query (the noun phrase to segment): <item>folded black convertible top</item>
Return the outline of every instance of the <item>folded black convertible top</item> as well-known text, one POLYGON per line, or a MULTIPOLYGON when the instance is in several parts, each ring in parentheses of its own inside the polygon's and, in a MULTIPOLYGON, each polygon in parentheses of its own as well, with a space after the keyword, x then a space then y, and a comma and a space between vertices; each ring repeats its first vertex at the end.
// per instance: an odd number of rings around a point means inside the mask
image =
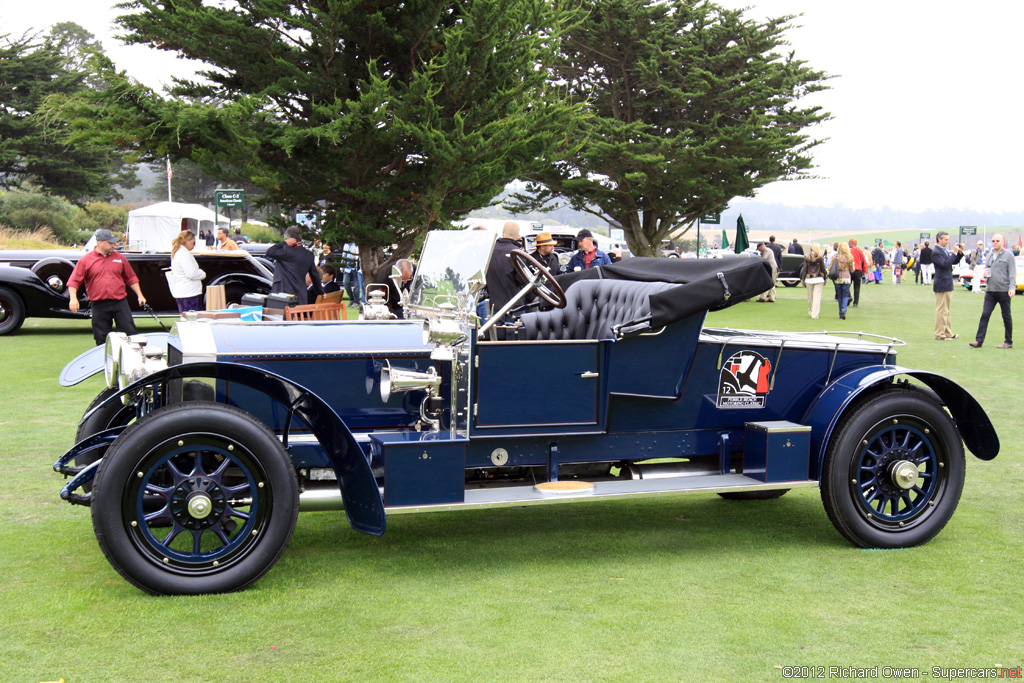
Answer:
POLYGON ((557 276, 558 283, 564 288, 581 279, 597 278, 646 282, 665 282, 679 285, 650 296, 651 326, 657 328, 702 311, 719 310, 761 294, 774 286, 770 265, 764 259, 749 257, 730 257, 715 259, 685 259, 642 257, 634 257, 609 266, 603 266, 572 272, 557 276))

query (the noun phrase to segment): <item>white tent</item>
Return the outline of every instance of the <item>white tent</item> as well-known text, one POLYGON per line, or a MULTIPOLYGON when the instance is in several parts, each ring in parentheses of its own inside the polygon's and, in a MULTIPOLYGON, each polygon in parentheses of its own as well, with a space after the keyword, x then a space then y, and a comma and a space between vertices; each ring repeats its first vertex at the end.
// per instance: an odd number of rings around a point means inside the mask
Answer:
POLYGON ((182 230, 187 229, 198 235, 201 230, 212 230, 218 225, 227 226, 227 219, 200 205, 171 202, 162 202, 134 210, 128 212, 127 240, 129 249, 141 251, 169 251, 173 240, 182 230))

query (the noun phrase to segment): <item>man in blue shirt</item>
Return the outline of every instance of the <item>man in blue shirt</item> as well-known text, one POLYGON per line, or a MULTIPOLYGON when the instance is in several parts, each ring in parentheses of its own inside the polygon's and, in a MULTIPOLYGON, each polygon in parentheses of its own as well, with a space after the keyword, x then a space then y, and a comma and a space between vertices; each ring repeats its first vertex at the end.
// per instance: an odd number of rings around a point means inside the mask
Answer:
POLYGON ((567 266, 567 271, 572 272, 578 270, 588 269, 595 266, 602 266, 611 265, 612 263, 608 255, 604 252, 596 248, 592 233, 586 229, 582 229, 577 236, 577 241, 579 249, 572 257, 567 266))

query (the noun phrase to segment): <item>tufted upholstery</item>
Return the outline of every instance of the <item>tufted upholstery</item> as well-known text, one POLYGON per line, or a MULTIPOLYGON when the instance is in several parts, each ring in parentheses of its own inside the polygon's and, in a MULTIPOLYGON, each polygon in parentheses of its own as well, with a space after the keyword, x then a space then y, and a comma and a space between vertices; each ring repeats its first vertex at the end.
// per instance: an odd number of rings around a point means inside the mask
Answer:
POLYGON ((567 304, 565 308, 524 314, 521 319, 524 327, 519 334, 519 339, 536 340, 576 340, 613 338, 612 326, 628 322, 651 314, 649 295, 676 286, 668 283, 602 279, 578 280, 566 290, 567 304))

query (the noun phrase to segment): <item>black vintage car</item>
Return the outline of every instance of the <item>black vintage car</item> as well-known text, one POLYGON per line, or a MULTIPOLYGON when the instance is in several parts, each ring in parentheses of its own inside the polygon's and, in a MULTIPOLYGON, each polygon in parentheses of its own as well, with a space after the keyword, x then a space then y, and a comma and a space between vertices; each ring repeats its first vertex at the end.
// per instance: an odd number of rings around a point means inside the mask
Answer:
MULTIPOLYGON (((0 250, 0 335, 12 333, 20 328, 26 317, 50 317, 79 318, 88 317, 88 306, 84 305, 78 315, 68 311, 67 284, 76 263, 87 252, 75 250, 0 250)), ((228 303, 239 303, 244 293, 268 293, 272 283, 272 273, 245 250, 228 252, 194 252, 198 264, 206 273, 205 286, 224 285, 228 303)), ((140 280, 140 286, 154 312, 158 314, 177 314, 177 305, 171 294, 164 271, 170 267, 170 254, 123 251, 140 280)), ((149 315, 138 305, 134 296, 129 296, 128 300, 135 316, 149 315)), ((87 304, 88 291, 80 291, 82 304, 87 304)))

